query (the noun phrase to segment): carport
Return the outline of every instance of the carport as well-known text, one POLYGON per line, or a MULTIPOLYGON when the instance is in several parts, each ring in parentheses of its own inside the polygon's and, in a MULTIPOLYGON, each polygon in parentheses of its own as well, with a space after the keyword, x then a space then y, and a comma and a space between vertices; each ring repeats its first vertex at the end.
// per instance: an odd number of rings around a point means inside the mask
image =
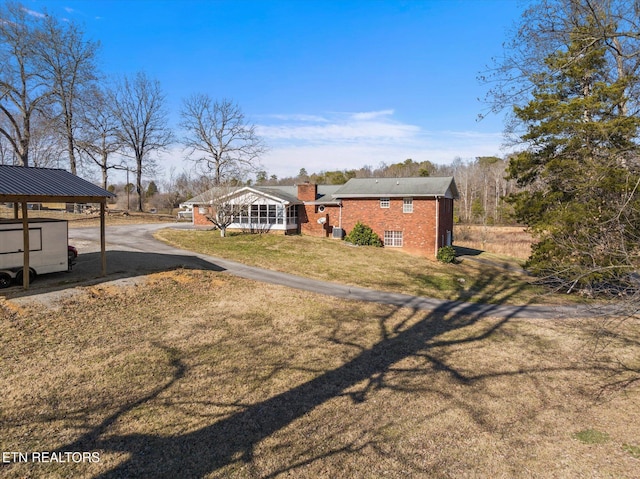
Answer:
MULTIPOLYGON (((106 276, 105 212, 107 198, 116 196, 97 186, 62 169, 56 169, 0 165, 0 202, 9 202, 14 204, 14 216, 17 220, 20 207, 22 212, 24 257, 23 268, 25 272, 29 271, 29 244, 28 203, 100 203, 100 211, 101 274, 106 276)), ((29 274, 23 274, 23 285, 25 289, 29 289, 29 274)))

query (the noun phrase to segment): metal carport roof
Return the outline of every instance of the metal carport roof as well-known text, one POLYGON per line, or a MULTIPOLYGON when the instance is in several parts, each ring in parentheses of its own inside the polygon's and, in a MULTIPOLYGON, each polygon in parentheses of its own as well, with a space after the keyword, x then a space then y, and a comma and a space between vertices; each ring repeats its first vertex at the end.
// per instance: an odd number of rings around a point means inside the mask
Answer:
POLYGON ((100 202, 116 195, 97 186, 62 169, 56 169, 0 165, 0 202, 20 202, 24 201, 35 202, 100 202))
MULTIPOLYGON (((24 260, 23 267, 26 272, 29 266, 28 202, 45 202, 100 203, 100 222, 101 244, 102 274, 106 276, 105 209, 107 198, 116 196, 115 195, 97 186, 62 169, 56 169, 0 165, 0 202, 21 203, 24 235, 24 260)), ((25 290, 29 285, 29 274, 23 274, 25 290)))

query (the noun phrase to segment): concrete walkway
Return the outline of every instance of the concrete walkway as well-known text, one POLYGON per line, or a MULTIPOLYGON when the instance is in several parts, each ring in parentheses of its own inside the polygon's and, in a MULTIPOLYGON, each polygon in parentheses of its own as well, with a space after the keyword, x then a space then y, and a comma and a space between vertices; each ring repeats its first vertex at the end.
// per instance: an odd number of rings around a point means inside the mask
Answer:
MULTIPOLYGON (((96 278, 95 268, 90 268, 98 257, 99 233, 97 228, 78 228, 69 230, 70 244, 76 245, 80 252, 79 263, 69 275, 81 275, 78 281, 81 285, 100 283, 114 280, 127 281, 155 271, 180 267, 223 271, 236 276, 266 283, 281 285, 297 289, 346 299, 370 302, 429 311, 436 310, 450 313, 479 315, 504 318, 558 319, 593 315, 586 308, 578 306, 556 306, 526 305, 522 306, 492 305, 443 300, 375 290, 307 278, 285 273, 249 266, 233 261, 179 249, 156 240, 153 236, 154 231, 165 228, 191 229, 189 224, 154 224, 115 226, 107 227, 108 274, 106 278, 96 278)), ((48 277, 42 277, 37 280, 32 290, 24 292, 15 287, 10 288, 5 295, 9 300, 22 302, 41 294, 67 294, 73 283, 52 293, 48 277), (44 290, 38 294, 38 289, 44 290)), ((43 302, 50 302, 52 298, 42 298, 43 302)))

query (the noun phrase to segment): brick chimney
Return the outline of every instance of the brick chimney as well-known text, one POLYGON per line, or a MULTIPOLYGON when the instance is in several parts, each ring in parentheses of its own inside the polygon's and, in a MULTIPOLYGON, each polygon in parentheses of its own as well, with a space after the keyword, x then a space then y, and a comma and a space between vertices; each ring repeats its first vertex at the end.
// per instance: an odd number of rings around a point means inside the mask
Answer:
POLYGON ((312 184, 307 181, 297 185, 298 190, 297 191, 297 198, 302 201, 315 201, 317 197, 317 184, 312 184))

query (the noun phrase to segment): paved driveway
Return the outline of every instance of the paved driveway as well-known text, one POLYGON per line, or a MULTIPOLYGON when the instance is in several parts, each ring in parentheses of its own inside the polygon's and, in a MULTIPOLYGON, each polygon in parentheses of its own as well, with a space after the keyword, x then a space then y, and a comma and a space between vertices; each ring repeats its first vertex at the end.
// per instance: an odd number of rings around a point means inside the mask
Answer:
POLYGON ((360 300, 424 310, 438 310, 463 314, 476 314, 507 318, 556 318, 585 316, 588 312, 582 307, 522 306, 490 305, 441 300, 380 291, 305 278, 289 274, 244 265, 236 262, 190 252, 172 247, 153 238, 153 232, 166 227, 185 229, 192 228, 187 224, 161 224, 113 226, 107 228, 107 277, 100 277, 99 228, 73 228, 69 230, 69 242, 77 247, 80 254, 72 272, 47 275, 37 279, 30 290, 25 292, 16 286, 1 292, 8 298, 25 298, 54 291, 70 291, 75 286, 127 278, 133 278, 153 272, 181 267, 221 271, 241 277, 347 299, 360 300))

